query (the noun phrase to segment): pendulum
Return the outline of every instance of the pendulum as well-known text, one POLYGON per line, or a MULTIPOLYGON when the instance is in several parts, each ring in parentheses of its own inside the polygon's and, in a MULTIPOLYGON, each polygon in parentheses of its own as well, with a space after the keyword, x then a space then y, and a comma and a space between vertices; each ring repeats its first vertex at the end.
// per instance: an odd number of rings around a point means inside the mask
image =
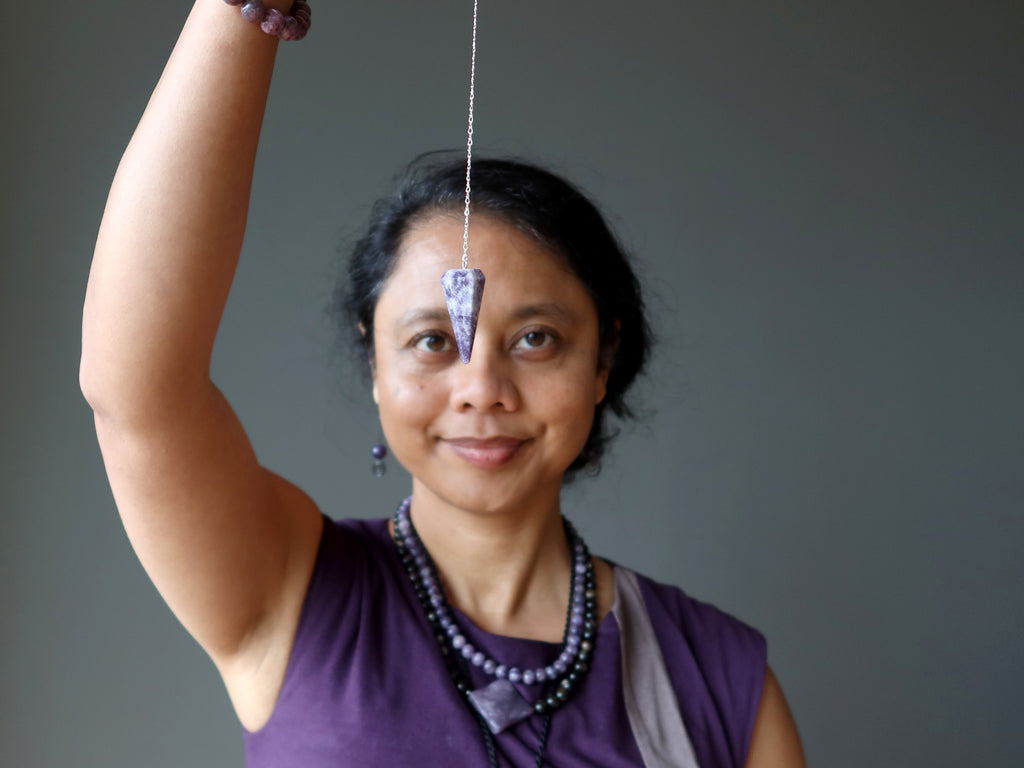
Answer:
POLYGON ((464 365, 470 362, 479 315, 485 279, 482 270, 468 268, 468 242, 469 236, 470 202, 475 86, 476 35, 477 29, 477 0, 474 0, 472 46, 467 137, 467 152, 462 265, 460 269, 447 270, 442 277, 442 285, 460 357, 464 365))
POLYGON ((447 270, 442 277, 442 285, 460 357, 463 363, 469 363, 471 356, 479 315, 485 279, 482 271, 478 269, 470 269, 465 268, 447 270))
POLYGON ((485 280, 483 272, 478 269, 470 269, 468 265, 468 250, 470 207, 470 184, 472 159, 477 18, 477 0, 474 0, 467 142, 466 178, 462 262, 461 268, 447 270, 442 277, 442 285, 460 357, 464 364, 469 364, 476 332, 485 280))

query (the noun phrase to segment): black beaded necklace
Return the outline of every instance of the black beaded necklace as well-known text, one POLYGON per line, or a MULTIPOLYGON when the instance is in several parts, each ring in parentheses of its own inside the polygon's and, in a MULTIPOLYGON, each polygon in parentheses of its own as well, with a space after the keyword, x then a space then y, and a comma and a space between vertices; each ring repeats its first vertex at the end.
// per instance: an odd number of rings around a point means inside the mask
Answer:
MULTIPOLYGON (((449 635, 440 624, 439 611, 435 609, 420 572, 421 564, 417 562, 406 541, 399 532, 404 527, 409 533, 432 576, 444 605, 450 607, 435 565, 409 517, 410 499, 406 499, 394 515, 396 549, 433 632, 439 649, 453 683, 469 707, 480 729, 491 768, 499 768, 494 725, 488 723, 471 697, 474 693, 468 674, 466 660, 450 643, 449 635)), ((562 642, 563 651, 570 634, 574 594, 578 580, 582 574, 584 591, 584 611, 581 641, 572 665, 549 681, 544 692, 532 705, 533 713, 544 717, 534 768, 541 768, 550 734, 553 712, 570 700, 589 670, 597 629, 596 579, 592 561, 585 544, 568 521, 562 519, 571 547, 583 547, 585 566, 581 575, 572 569, 569 604, 562 642)))

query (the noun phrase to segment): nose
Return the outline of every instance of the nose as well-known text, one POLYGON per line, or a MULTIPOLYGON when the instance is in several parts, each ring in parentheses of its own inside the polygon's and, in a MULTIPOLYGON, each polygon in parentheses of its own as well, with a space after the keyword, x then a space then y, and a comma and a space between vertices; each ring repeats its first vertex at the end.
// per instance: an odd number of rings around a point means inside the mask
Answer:
POLYGON ((453 383, 451 393, 451 406, 455 411, 462 412, 474 410, 481 413, 496 411, 513 411, 518 409, 520 404, 520 396, 513 377, 512 362, 493 351, 485 349, 478 338, 470 363, 464 364, 457 362, 452 367, 453 383))

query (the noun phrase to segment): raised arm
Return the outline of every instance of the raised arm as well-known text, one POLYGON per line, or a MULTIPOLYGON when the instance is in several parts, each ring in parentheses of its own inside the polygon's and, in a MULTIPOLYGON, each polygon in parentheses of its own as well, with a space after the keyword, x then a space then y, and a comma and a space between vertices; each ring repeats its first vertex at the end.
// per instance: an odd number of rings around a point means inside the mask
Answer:
MULTIPOLYGON (((278 43, 221 0, 197 0, 141 121, 121 161, 109 195, 97 241, 84 308, 81 387, 94 412, 98 437, 117 506, 132 544, 146 570, 177 617, 218 664, 245 725, 257 724, 269 696, 266 669, 283 669, 317 547, 321 520, 313 502, 295 487, 260 467, 243 429, 209 375, 212 348, 241 247, 258 138, 278 43)), ((292 0, 265 0, 267 6, 286 10, 292 0)))

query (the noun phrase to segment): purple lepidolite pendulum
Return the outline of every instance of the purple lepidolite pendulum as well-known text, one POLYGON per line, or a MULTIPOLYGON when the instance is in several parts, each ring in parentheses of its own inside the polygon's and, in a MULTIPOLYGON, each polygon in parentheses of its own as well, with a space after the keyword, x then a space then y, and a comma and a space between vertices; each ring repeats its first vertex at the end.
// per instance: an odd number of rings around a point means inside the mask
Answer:
POLYGON ((448 269, 443 275, 441 280, 450 317, 460 357, 463 363, 470 362, 480 310, 485 278, 481 269, 448 269))
POLYGON ((469 237, 471 206, 471 183, 475 81, 477 17, 477 0, 474 0, 472 50, 470 70, 469 106, 467 130, 466 161, 466 179, 464 203, 464 225, 461 269, 446 270, 441 280, 460 357, 464 365, 470 362, 478 322, 485 279, 482 270, 469 268, 469 237))

